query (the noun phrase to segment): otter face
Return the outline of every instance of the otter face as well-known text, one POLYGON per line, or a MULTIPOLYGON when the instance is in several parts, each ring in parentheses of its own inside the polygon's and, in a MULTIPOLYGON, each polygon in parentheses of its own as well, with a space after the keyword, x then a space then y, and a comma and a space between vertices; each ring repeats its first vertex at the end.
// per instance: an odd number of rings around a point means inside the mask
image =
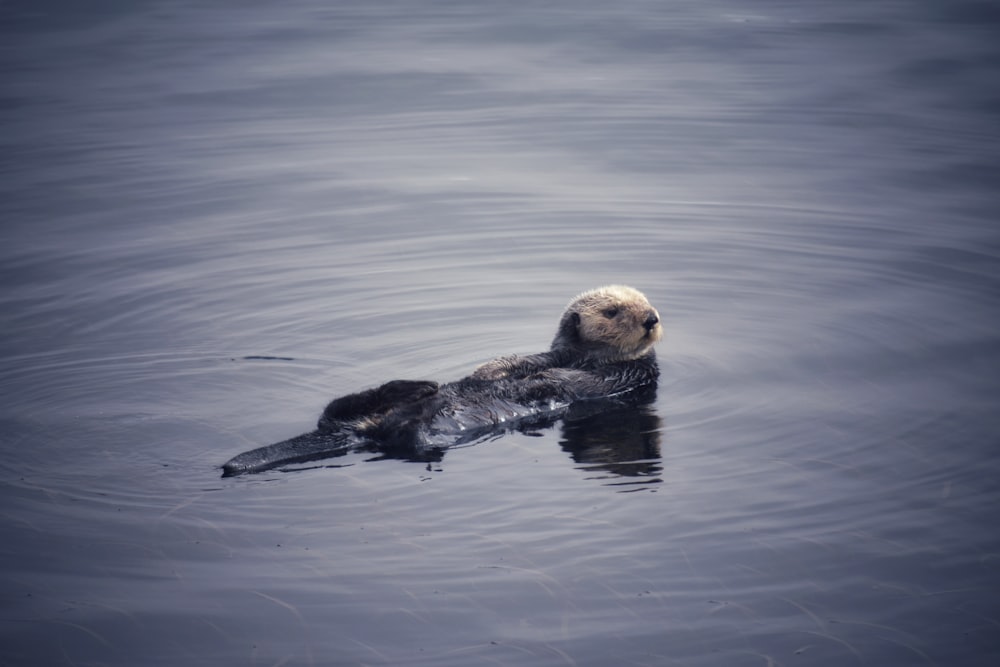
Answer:
POLYGON ((584 348, 589 352, 610 359, 635 359, 645 354, 663 335, 658 313, 641 292, 630 287, 618 285, 612 285, 582 293, 571 302, 564 315, 555 344, 568 344, 584 348))

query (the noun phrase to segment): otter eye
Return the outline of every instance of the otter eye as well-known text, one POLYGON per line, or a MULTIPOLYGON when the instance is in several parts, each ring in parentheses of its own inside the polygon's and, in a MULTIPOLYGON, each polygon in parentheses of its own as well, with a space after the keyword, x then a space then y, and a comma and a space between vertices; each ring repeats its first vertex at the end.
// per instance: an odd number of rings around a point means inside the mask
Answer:
POLYGON ((615 307, 611 307, 603 311, 604 316, 609 319, 613 319, 619 313, 619 309, 615 307))

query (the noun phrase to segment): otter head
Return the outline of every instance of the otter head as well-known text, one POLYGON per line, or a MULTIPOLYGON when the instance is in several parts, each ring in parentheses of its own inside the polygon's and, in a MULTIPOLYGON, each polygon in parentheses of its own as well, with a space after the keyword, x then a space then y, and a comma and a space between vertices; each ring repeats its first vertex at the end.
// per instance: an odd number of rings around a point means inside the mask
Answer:
POLYGON ((663 335, 658 314, 641 292, 630 287, 619 285, 611 285, 584 292, 575 298, 566 309, 560 321, 559 328, 552 345, 552 350, 568 351, 596 361, 616 361, 636 359, 646 354, 663 335))

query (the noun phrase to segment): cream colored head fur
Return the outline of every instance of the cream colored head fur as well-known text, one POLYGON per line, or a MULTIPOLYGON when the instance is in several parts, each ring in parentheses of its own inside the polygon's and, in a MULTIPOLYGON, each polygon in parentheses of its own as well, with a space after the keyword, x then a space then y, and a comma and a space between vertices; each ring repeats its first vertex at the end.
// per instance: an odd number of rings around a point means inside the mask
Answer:
POLYGON ((642 293, 635 289, 624 285, 610 285, 584 292, 573 299, 567 307, 560 321, 559 329, 552 345, 552 349, 573 349, 593 358, 609 361, 636 359, 647 353, 662 336, 662 329, 657 312, 642 293))

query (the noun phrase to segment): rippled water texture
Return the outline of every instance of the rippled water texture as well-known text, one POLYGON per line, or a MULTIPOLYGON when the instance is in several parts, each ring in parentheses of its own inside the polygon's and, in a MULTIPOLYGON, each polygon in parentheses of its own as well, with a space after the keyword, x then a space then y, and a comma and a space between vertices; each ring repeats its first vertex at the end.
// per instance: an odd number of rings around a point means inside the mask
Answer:
POLYGON ((580 2, 220 2, 0 3, 0 308, 3 338, 0 386, 0 665, 831 665, 1000 665, 1000 461, 999 237, 1000 11, 987 2, 771 2, 760 0, 580 2), (662 377, 655 401, 450 450, 440 460, 416 463, 362 451, 259 475, 221 479, 219 465, 239 452, 309 431, 329 398, 395 378, 454 380, 495 355, 546 349, 563 306, 581 290, 614 281, 641 288, 663 315, 662 377))

